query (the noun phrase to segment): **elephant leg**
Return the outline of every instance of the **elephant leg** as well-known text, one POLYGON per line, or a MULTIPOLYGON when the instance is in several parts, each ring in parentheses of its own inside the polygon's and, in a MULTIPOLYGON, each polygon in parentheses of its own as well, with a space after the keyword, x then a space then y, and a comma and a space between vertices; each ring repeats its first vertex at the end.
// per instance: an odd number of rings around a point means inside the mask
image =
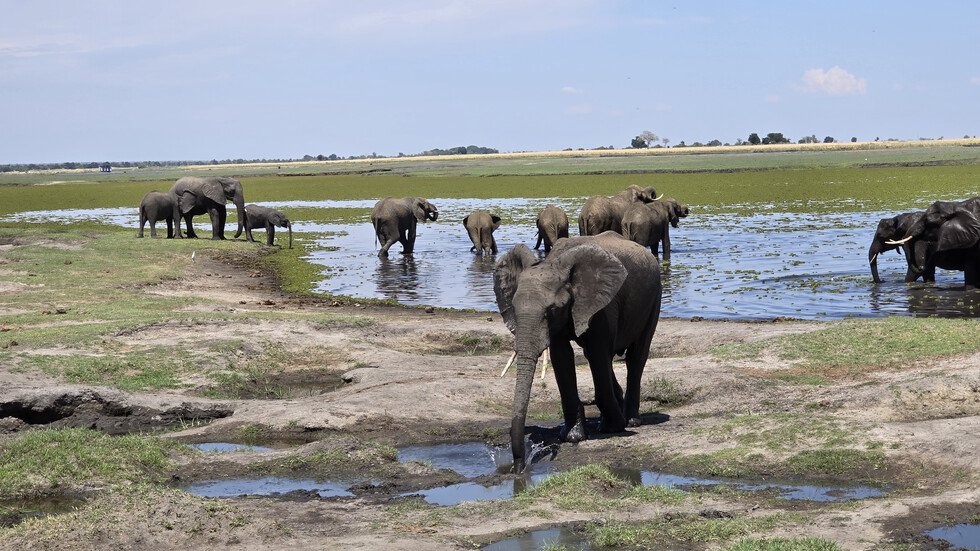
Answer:
POLYGON ((267 224, 267 245, 273 247, 275 231, 275 227, 271 224, 267 224))
POLYGON ((627 379, 626 390, 623 405, 623 414, 629 427, 636 427, 642 424, 639 413, 640 391, 640 386, 642 375, 649 353, 650 344, 652 340, 653 332, 652 330, 646 335, 627 349, 625 360, 627 371, 627 379))
POLYGON ((224 229, 226 218, 226 210, 222 208, 213 208, 208 210, 212 225, 212 240, 224 240, 224 229))
POLYGON ((186 214, 184 218, 186 225, 187 230, 185 235, 189 238, 196 238, 198 237, 192 226, 192 215, 186 214))
MULTIPOLYGON (((535 251, 539 249, 542 243, 543 239, 542 234, 539 229, 539 231, 536 243, 534 247, 535 251)), ((547 244, 546 247, 547 249, 547 244)))
POLYGON ((491 253, 495 255, 498 253, 498 249, 497 244, 494 237, 491 234, 491 253))
POLYGON ((669 232, 669 224, 666 224, 665 227, 662 240, 663 255, 663 259, 666 263, 670 261, 671 249, 670 243, 669 232))
MULTIPOLYGON (((166 220, 167 226, 167 238, 170 239, 174 238, 174 222, 169 216, 166 220)), ((179 231, 179 225, 178 228, 179 231)))
POLYGON ((561 398, 564 420, 564 424, 560 432, 560 437, 562 441, 574 443, 584 440, 586 436, 584 407, 579 400, 574 361, 574 354, 570 342, 562 340, 552 340, 550 350, 551 360, 556 381, 561 398))
POLYGON ((146 223, 146 219, 144 218, 142 214, 140 216, 140 224, 138 232, 136 237, 139 238, 143 238, 144 236, 144 227, 146 223))
POLYGON ((155 227, 156 220, 150 220, 149 222, 150 228, 150 232, 151 238, 155 238, 157 237, 155 227))
POLYGON ((413 254, 414 250, 414 246, 416 238, 417 222, 413 219, 411 224, 408 230, 403 242, 404 254, 413 254))
POLYGON ((623 412, 621 401, 616 394, 616 390, 619 386, 612 369, 612 353, 608 346, 591 346, 585 345, 583 349, 590 365, 595 389, 595 402, 601 414, 599 432, 610 433, 621 432, 626 428, 627 424, 623 412))
POLYGON ((980 265, 980 260, 976 259, 970 259, 965 263, 964 270, 964 281, 966 290, 974 290, 980 287, 980 265))

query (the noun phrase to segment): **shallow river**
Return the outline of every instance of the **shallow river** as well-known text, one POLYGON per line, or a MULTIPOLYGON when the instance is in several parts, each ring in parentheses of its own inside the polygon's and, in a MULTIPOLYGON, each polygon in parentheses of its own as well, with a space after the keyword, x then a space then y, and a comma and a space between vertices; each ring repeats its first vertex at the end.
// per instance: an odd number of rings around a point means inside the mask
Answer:
MULTIPOLYGON (((811 204, 805 205, 749 205, 715 210, 692 205, 690 216, 681 220, 679 228, 671 228, 672 262, 663 269, 664 295, 662 315, 670 317, 747 320, 771 319, 779 316, 813 320, 894 315, 980 317, 980 292, 965 292, 961 273, 938 270, 936 285, 904 284, 905 259, 894 251, 878 258, 882 285, 873 284, 866 255, 878 220, 895 212, 849 212, 855 205, 811 204)), ((534 221, 539 210, 549 203, 563 207, 571 219, 573 236, 577 234, 577 215, 585 198, 554 198, 548 199, 429 199, 440 209, 439 221, 419 225, 415 255, 405 256, 396 242, 388 259, 379 259, 369 215, 375 201, 341 201, 262 203, 286 211, 291 207, 364 209, 363 217, 353 223, 323 224, 294 219, 294 231, 318 235, 308 261, 323 268, 323 279, 315 283, 317 291, 357 297, 394 298, 405 304, 496 310, 492 285, 494 257, 484 258, 468 251, 471 245, 460 220, 477 208, 503 215, 504 223, 495 234, 501 255, 519 242, 534 246, 536 235, 534 221)), ((91 218, 134 228, 138 225, 135 209, 104 209, 96 210, 23 213, 14 217, 50 220, 91 218)), ((204 216, 195 218, 196 227, 207 228, 209 220, 204 216)), ((256 238, 264 241, 264 232, 257 232, 256 238)))

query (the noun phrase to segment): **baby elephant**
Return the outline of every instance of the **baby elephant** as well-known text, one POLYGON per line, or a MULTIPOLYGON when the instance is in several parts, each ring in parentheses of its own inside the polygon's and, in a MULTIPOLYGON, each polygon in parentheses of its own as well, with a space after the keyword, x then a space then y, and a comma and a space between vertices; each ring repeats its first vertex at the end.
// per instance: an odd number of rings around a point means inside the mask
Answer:
POLYGON ((538 250, 543 241, 545 253, 550 253, 551 249, 558 239, 569 237, 568 229, 569 225, 568 219, 566 213, 559 207, 549 204, 539 214, 537 220, 538 235, 537 242, 534 248, 538 250))
POLYGON ((502 219, 498 216, 481 210, 478 210, 465 217, 462 222, 468 233, 473 245, 470 250, 472 252, 477 252, 482 255, 497 254, 497 245, 492 234, 500 225, 502 219))
POLYGON ((142 239, 145 225, 149 221, 151 237, 156 237, 155 225, 157 221, 165 220, 167 225, 167 238, 174 238, 175 227, 179 231, 179 224, 175 217, 176 196, 166 192, 161 192, 154 190, 146 193, 139 206, 139 229, 137 237, 142 239))
POLYGON ((290 221, 284 214, 274 209, 253 204, 248 204, 245 209, 247 225, 250 230, 263 229, 267 230, 267 245, 272 246, 274 241, 275 231, 276 226, 288 229, 289 233, 289 248, 292 249, 292 230, 290 221))

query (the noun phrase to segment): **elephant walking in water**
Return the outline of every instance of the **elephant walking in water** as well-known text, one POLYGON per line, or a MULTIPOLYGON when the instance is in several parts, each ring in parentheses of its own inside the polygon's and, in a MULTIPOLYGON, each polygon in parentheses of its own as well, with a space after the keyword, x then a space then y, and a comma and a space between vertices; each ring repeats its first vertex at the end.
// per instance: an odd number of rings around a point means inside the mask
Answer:
POLYGON ((401 242, 404 254, 413 254, 416 237, 416 228, 419 221, 424 222, 428 220, 436 221, 439 215, 437 208, 424 198, 414 197, 397 198, 388 197, 377 202, 372 211, 371 220, 377 239, 381 246, 378 257, 387 257, 389 248, 396 242, 401 242))
POLYGON ((470 251, 483 255, 497 254, 498 250, 496 242, 493 236, 493 231, 499 228, 501 221, 500 216, 486 212, 487 211, 478 210, 463 218, 462 223, 468 233, 469 237, 473 244, 470 251))
POLYGON ((909 247, 914 254, 924 243, 923 260, 918 259, 915 254, 906 257, 914 273, 934 277, 935 267, 964 271, 964 285, 968 289, 980 288, 980 196, 959 202, 939 201, 932 204, 909 228, 904 239, 886 241, 885 245, 909 247))
POLYGON ((668 198, 650 203, 634 203, 626 210, 621 225, 621 232, 624 237, 639 244, 650 248, 652 253, 659 258, 659 248, 663 249, 663 260, 669 262, 671 257, 670 227, 678 228, 680 218, 688 216, 690 210, 686 205, 682 205, 672 198, 668 198))
POLYGON ((658 200, 654 187, 642 188, 636 185, 631 185, 613 197, 597 196, 589 197, 581 209, 578 221, 580 236, 597 235, 605 231, 611 231, 620 232, 622 219, 627 208, 635 202, 648 203, 658 200))
MULTIPOLYGON (((186 176, 177 180, 170 191, 176 197, 175 218, 185 220, 188 238, 196 238, 197 236, 192 226, 192 218, 197 215, 208 214, 212 223, 212 240, 224 240, 224 229, 227 215, 226 202, 230 200, 236 205, 238 220, 238 227, 235 237, 239 237, 244 229, 248 241, 254 241, 247 223, 242 185, 238 180, 230 177, 208 177, 186 176)), ((178 228, 175 236, 182 237, 178 228)))
POLYGON ((549 204, 539 213, 536 223, 538 231, 537 241, 534 248, 538 250, 543 241, 544 244, 544 250, 547 255, 559 238, 569 238, 569 222, 566 213, 559 207, 549 204))
POLYGON ((155 225, 157 221, 165 220, 167 225, 167 238, 174 238, 174 229, 179 233, 179 218, 175 218, 176 202, 175 196, 169 193, 154 190, 146 193, 139 205, 139 225, 138 238, 144 237, 144 225, 149 222, 151 237, 156 237, 155 225))
POLYGON ((292 249, 292 227, 288 217, 279 211, 274 209, 253 204, 246 205, 247 224, 250 230, 259 229, 265 229, 267 233, 267 245, 272 246, 274 242, 275 231, 275 227, 280 227, 288 230, 289 240, 289 248, 292 249))
POLYGON ((560 434, 565 442, 578 442, 586 437, 584 408, 578 396, 572 340, 581 346, 589 363, 595 387, 595 402, 601 413, 600 432, 617 432, 639 424, 640 381, 659 318, 662 295, 659 262, 647 249, 613 232, 606 232, 598 236, 570 238, 561 241, 545 259, 540 262, 526 245, 518 245, 499 259, 494 270, 494 288, 498 307, 505 323, 515 336, 517 376, 510 435, 516 473, 525 468, 525 424, 533 377, 538 357, 549 347, 564 414, 564 424, 560 434), (625 353, 627 376, 625 397, 612 369, 613 356, 625 353))

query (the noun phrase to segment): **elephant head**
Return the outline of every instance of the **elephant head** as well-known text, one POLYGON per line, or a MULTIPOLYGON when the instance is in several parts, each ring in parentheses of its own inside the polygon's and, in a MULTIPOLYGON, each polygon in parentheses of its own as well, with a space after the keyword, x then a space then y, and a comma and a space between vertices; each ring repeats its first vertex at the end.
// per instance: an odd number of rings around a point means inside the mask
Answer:
MULTIPOLYGON (((626 269, 617 258, 597 245, 587 243, 570 246, 568 240, 562 239, 547 259, 537 263, 533 252, 525 244, 517 245, 497 262, 494 273, 494 289, 499 310, 507 327, 515 334, 517 376, 510 431, 515 473, 525 468, 525 424, 533 377, 538 358, 554 339, 568 340, 580 336, 588 329, 591 318, 613 300, 627 277, 626 269)), ((584 432, 576 438, 562 437, 574 441, 584 438, 584 432)), ((565 426, 564 431, 585 429, 565 426)), ((556 362, 555 369, 561 369, 556 362)))
POLYGON ((638 202, 649 203, 661 198, 657 196, 655 188, 651 186, 643 187, 634 184, 629 186, 615 196, 616 198, 625 200, 628 202, 638 202))
POLYGON ((418 221, 423 222, 427 220, 436 221, 439 214, 437 208, 426 199, 415 197, 412 202, 412 209, 415 216, 418 221))
POLYGON ((238 226, 234 237, 238 238, 244 230, 248 241, 252 241, 251 232, 247 224, 247 215, 245 207, 242 185, 239 180, 231 177, 215 177, 205 179, 206 183, 202 187, 203 194, 209 199, 219 204, 224 204, 228 201, 232 201, 236 208, 238 222, 238 226))
POLYGON ((914 271, 920 269, 910 255, 911 246, 893 244, 897 240, 903 238, 925 213, 920 211, 900 214, 890 218, 884 218, 879 221, 868 255, 873 279, 876 284, 881 282, 878 271, 878 256, 882 253, 902 247, 910 268, 914 271))

